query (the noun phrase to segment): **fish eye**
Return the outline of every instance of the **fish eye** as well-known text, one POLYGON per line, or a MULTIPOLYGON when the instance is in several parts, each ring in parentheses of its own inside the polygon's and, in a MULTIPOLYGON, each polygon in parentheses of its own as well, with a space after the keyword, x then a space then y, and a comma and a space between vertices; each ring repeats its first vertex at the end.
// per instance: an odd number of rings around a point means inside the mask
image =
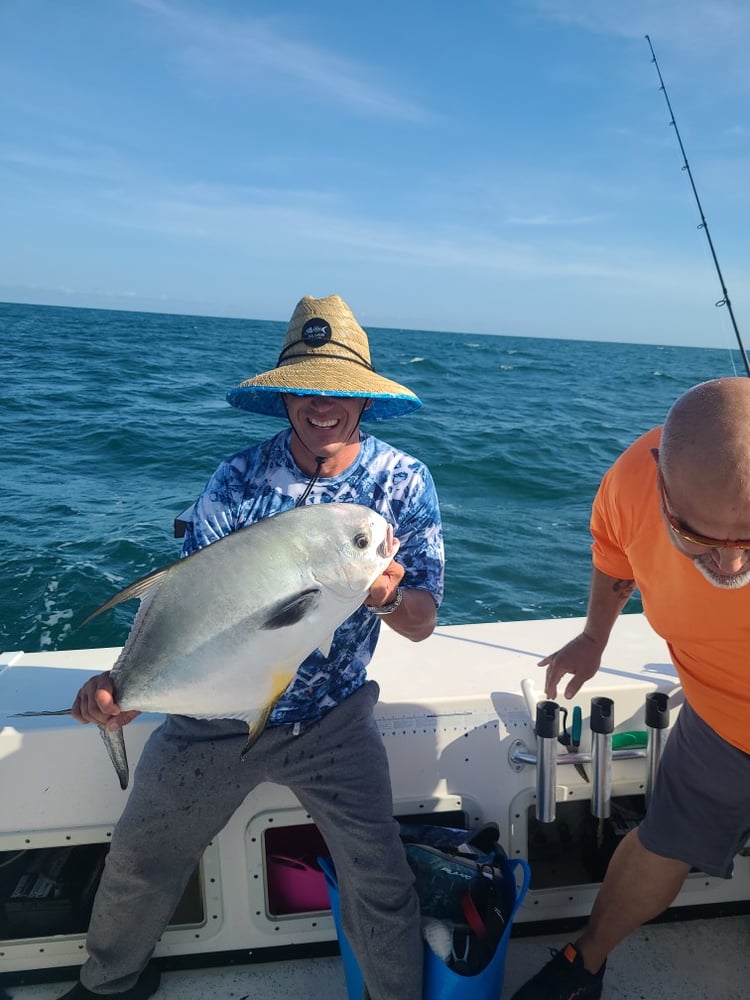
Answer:
POLYGON ((354 546, 359 549, 363 550, 367 548, 369 544, 369 538, 368 534, 364 532, 360 532, 353 538, 354 546))

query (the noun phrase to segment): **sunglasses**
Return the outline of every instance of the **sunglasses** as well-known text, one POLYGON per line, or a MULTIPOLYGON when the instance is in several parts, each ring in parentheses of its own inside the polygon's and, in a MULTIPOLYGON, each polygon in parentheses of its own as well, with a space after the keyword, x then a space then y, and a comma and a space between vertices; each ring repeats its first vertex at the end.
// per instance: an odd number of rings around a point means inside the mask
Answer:
POLYGON ((662 509, 666 520, 672 532, 682 540, 691 544, 707 548, 730 548, 746 550, 750 550, 750 540, 727 540, 717 539, 702 535, 687 528, 675 518, 670 509, 669 502, 661 472, 657 471, 657 477, 662 509))

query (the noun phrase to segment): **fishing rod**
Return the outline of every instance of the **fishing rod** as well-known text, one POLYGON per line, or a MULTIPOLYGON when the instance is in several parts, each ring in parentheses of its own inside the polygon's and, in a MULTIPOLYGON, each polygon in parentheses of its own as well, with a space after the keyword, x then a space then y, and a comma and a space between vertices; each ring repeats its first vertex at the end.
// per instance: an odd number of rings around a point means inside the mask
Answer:
POLYGON ((724 281, 707 223, 697 191, 671 105, 649 35, 645 35, 660 82, 660 88, 664 95, 671 119, 669 123, 674 129, 683 159, 683 169, 687 172, 700 216, 701 222, 698 228, 704 230, 719 280, 723 298, 714 304, 718 307, 726 306, 730 317, 747 375, 750 377, 750 361, 746 353, 735 318, 730 299, 724 281))

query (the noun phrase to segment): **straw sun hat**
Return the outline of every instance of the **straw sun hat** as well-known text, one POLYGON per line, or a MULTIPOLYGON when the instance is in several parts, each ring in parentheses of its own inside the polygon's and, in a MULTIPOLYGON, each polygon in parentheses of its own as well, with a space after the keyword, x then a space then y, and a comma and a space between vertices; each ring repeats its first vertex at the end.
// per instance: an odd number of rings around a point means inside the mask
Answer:
POLYGON ((356 397, 372 400, 371 405, 361 414, 364 420, 384 420, 411 412, 423 404, 409 388, 378 374, 372 366, 368 338, 347 305, 340 297, 334 295, 321 299, 306 296, 297 304, 287 329, 283 347, 275 368, 248 379, 228 391, 226 399, 231 405, 251 412, 278 417, 286 416, 281 394, 356 397))

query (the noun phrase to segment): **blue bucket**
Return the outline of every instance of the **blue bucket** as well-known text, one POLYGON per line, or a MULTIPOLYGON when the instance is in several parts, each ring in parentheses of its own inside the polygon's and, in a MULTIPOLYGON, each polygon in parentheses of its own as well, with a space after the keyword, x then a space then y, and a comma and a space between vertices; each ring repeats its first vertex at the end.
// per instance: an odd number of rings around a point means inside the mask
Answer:
MULTIPOLYGON (((424 949, 424 1000, 496 1000, 501 994, 503 986, 506 956, 513 919, 525 896, 530 882, 530 869, 528 863, 521 859, 503 859, 502 865, 506 879, 515 889, 515 900, 503 934, 489 963, 479 972, 473 975, 462 975, 447 966, 425 942, 424 949), (522 870, 522 882, 520 888, 516 885, 516 872, 522 870)), ((337 933, 344 969, 348 1000, 362 1000, 364 989, 363 980, 356 958, 342 930, 338 884, 331 858, 318 858, 318 863, 323 871, 337 933)))

